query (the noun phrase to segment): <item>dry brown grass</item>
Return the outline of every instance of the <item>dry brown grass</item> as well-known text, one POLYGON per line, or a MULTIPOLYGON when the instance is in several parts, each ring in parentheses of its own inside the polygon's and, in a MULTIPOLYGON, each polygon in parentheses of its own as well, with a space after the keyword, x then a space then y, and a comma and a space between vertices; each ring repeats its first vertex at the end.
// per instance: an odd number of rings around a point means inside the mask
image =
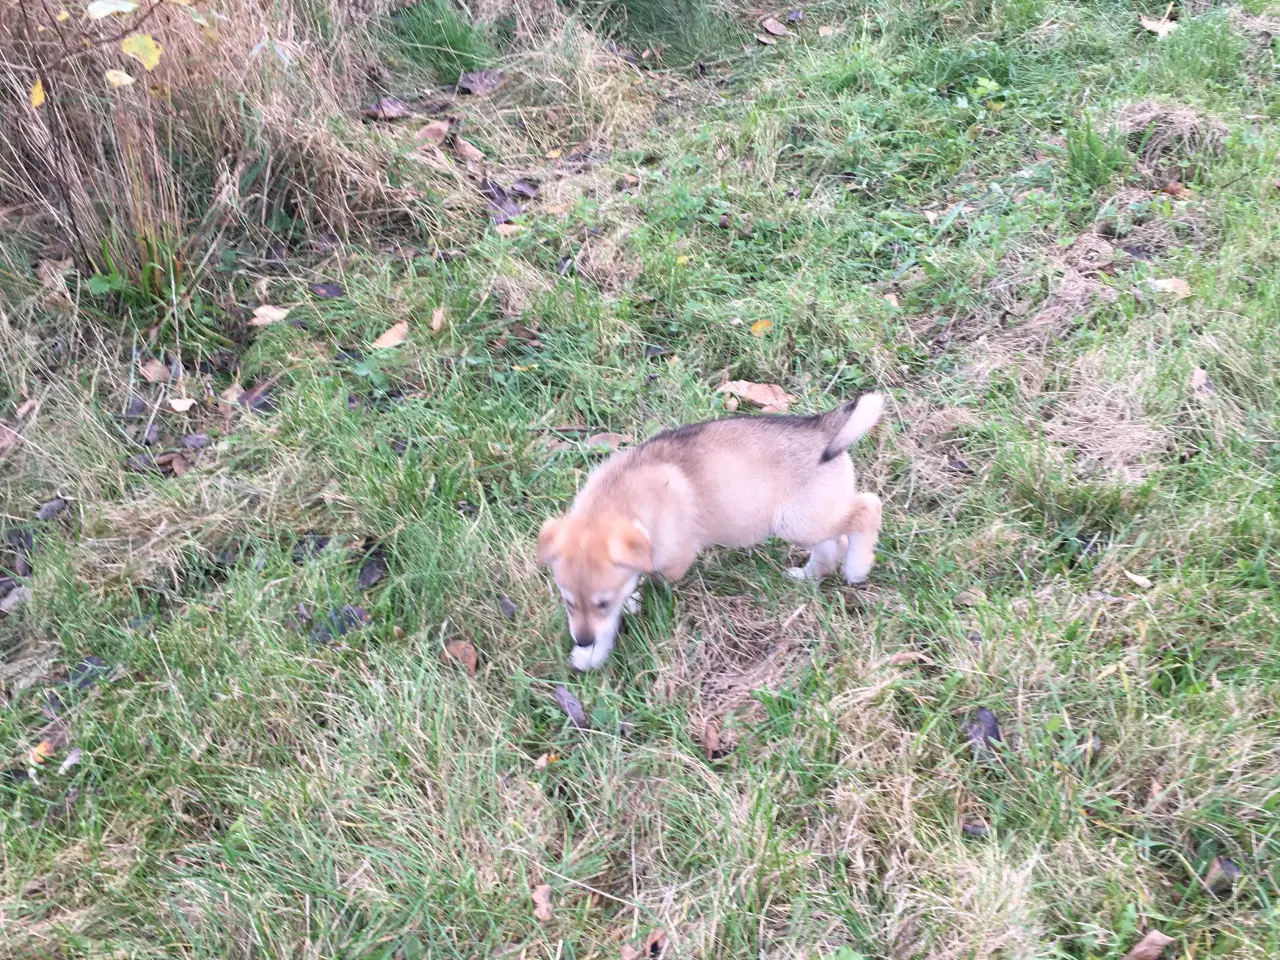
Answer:
POLYGON ((1137 155, 1137 169, 1160 187, 1171 181, 1191 179, 1201 165, 1220 152, 1227 133, 1227 126, 1222 120, 1201 113, 1187 106, 1147 100, 1123 106, 1118 115, 1118 124, 1130 147, 1137 155))

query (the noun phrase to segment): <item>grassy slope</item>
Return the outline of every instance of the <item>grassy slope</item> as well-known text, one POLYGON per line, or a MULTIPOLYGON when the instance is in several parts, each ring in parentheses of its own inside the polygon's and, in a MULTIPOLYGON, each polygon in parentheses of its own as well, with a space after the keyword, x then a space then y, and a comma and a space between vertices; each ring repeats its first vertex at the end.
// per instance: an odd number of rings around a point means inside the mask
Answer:
MULTIPOLYGON (((71 956, 488 956, 605 957, 660 924, 676 956, 825 956, 846 945, 870 957, 1120 957, 1151 925, 1179 938, 1184 956, 1263 957, 1280 953, 1277 895, 1277 433, 1280 218, 1274 62, 1219 11, 1156 43, 1126 4, 998 4, 977 24, 965 12, 869 15, 824 40, 815 29, 840 17, 811 10, 803 35, 734 65, 727 87, 687 86, 657 113, 653 133, 565 187, 566 212, 533 211, 514 240, 484 234, 459 261, 394 264, 359 250, 342 259, 347 299, 312 300, 301 275, 271 288, 308 326, 263 329, 241 360, 245 383, 286 370, 272 414, 238 418, 182 481, 122 473, 122 362, 73 335, 75 360, 49 375, 16 327, 4 332, 9 384, 43 391, 43 408, 6 481, 11 521, 58 491, 79 498, 66 520, 39 525, 33 602, 0 626, 9 659, 36 679, 0 718, 2 754, 16 759, 32 742, 49 684, 90 652, 123 669, 84 695, 63 694, 80 767, 0 786, 5 949, 71 956), (678 588, 651 587, 606 671, 584 679, 567 668, 562 616, 532 553, 536 524, 565 503, 597 456, 576 446, 549 451, 543 428, 570 424, 635 434, 718 413, 723 376, 783 383, 808 411, 874 385, 893 392, 893 416, 856 454, 863 480, 888 503, 880 565, 866 588, 796 585, 781 576, 786 549, 711 553, 678 588), (1130 165, 1094 187, 1096 165, 1057 148, 1084 110, 1103 131, 1121 104, 1155 95, 1222 118, 1231 129, 1221 156, 1199 170, 1191 201, 1162 199, 1130 165), (1046 314, 1088 234, 1139 227, 1090 298, 1046 314), (374 626, 319 647, 289 624, 299 602, 323 610, 349 601, 369 608, 374 626), (414 322, 407 346, 360 365, 333 361, 334 345, 362 345, 405 316, 414 322), (352 546, 365 537, 384 544, 391 573, 364 596, 354 587, 352 546), (963 730, 979 705, 999 716, 1007 745, 997 758, 973 757, 963 730), (1235 896, 1217 901, 1196 880, 1219 853, 1245 871, 1235 896), (477 678, 438 661, 441 645, 465 632, 482 652, 477 678), (579 735, 549 696, 555 682, 577 690, 597 728, 579 735), (734 751, 709 764, 699 742, 705 720, 722 724, 734 751), (296 564, 295 537, 311 529, 340 535, 329 549, 296 564), (1153 297, 1141 278, 1178 276, 1192 284, 1191 299, 1153 297), (536 921, 529 890, 551 884, 554 919, 536 921), (537 346, 503 332, 517 319, 537 327, 537 346), (434 337, 426 319, 443 302, 451 319, 434 337), (1191 387, 1195 368, 1207 370, 1213 392, 1191 387)), ((170 437, 198 426, 165 413, 170 437)))

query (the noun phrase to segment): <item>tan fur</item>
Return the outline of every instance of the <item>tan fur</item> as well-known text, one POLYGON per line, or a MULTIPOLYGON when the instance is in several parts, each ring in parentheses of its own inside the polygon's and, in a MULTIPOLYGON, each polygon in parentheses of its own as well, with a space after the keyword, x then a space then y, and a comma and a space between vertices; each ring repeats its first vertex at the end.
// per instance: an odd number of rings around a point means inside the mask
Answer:
POLYGON ((680 580, 702 548, 713 545, 747 548, 773 535, 812 550, 807 566, 789 571, 793 576, 819 578, 842 566, 849 582, 861 582, 869 572, 881 521, 881 503, 874 494, 856 494, 853 464, 845 449, 874 425, 882 411, 883 397, 871 393, 857 402, 815 417, 737 417, 697 424, 657 435, 639 447, 616 453, 591 474, 565 517, 546 521, 539 535, 539 561, 550 566, 563 595, 576 647, 572 662, 582 670, 600 665, 611 650, 620 615, 641 574, 656 572, 671 580, 680 580))

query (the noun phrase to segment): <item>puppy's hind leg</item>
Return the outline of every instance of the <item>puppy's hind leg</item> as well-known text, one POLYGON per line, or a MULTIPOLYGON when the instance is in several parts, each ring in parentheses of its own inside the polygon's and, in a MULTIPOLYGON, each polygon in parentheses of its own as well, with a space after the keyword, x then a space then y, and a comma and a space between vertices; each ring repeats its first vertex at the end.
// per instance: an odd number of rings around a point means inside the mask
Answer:
POLYGON ((865 581, 874 563, 874 551, 882 521, 882 506, 880 498, 874 494, 864 493, 855 496, 853 506, 847 518, 848 549, 843 562, 843 574, 847 583, 856 584, 865 581))
POLYGON ((845 556, 847 541, 844 536, 818 542, 812 547, 809 559, 804 567, 787 568, 787 575, 795 579, 809 579, 820 580, 839 566, 841 557, 845 556))

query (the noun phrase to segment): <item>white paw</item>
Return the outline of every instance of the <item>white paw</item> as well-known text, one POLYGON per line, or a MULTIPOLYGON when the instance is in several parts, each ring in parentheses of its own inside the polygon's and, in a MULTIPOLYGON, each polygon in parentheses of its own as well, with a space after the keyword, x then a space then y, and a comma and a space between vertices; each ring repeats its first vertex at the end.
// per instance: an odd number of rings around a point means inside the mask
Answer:
POLYGON ((641 611, 641 591, 637 589, 623 603, 621 608, 623 613, 632 615, 637 614, 641 611))
POLYGON ((802 580, 811 579, 811 578, 806 568, 800 567, 792 567, 785 570, 786 575, 797 580, 802 580))
POLYGON ((864 583, 868 578, 869 570, 861 572, 852 572, 845 570, 845 577, 846 583, 853 585, 864 583))

